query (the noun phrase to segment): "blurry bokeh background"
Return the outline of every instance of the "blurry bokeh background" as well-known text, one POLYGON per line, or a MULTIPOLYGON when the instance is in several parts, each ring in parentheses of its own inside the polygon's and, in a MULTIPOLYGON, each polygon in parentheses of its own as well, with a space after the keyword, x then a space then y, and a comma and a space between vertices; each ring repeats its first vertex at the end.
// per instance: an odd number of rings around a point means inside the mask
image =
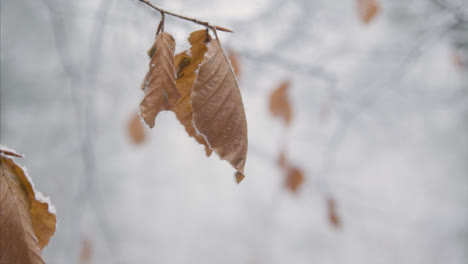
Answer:
MULTIPOLYGON (((234 34, 218 33, 225 49, 237 53, 241 72, 239 79, 248 121, 249 147, 244 180, 239 186, 235 183, 231 166, 214 155, 206 159, 203 147, 190 138, 171 112, 163 112, 157 117, 155 129, 146 129, 146 140, 140 144, 131 143, 127 126, 137 111, 142 95, 140 85, 148 68, 147 50, 153 42, 160 14, 135 0, 68 1, 50 0, 1 0, 1 87, 0 142, 27 156, 16 160, 28 168, 38 190, 51 197, 59 219, 57 233, 43 253, 47 263, 423 263, 468 263, 468 3, 464 0, 379 0, 380 11, 370 23, 363 23, 358 14, 356 1, 300 0, 191 0, 152 1, 159 7, 235 30, 234 34), (289 96, 294 114, 291 126, 287 127, 269 113, 268 104, 270 94, 285 80, 290 80, 289 96), (285 175, 276 162, 283 148, 291 164, 303 171, 304 180, 295 193, 285 187, 285 175), (334 200, 338 226, 330 218, 329 200, 334 200)), ((189 46, 186 40, 191 31, 202 29, 199 25, 167 16, 165 30, 173 34, 180 52, 189 46)))

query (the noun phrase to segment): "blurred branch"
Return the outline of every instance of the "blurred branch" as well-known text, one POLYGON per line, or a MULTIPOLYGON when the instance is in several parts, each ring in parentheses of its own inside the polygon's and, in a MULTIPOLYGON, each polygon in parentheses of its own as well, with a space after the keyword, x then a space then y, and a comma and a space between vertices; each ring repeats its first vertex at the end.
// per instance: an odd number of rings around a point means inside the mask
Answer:
POLYGON ((449 5, 446 1, 436 0, 432 0, 433 3, 440 8, 441 8, 453 14, 456 19, 463 22, 468 23, 468 17, 466 17, 467 15, 463 13, 462 8, 465 7, 466 7, 466 5, 454 6, 449 5))
MULTIPOLYGON (((343 112, 337 125, 329 137, 323 152, 323 161, 316 175, 318 181, 323 184, 322 188, 327 192, 330 192, 330 187, 328 181, 325 176, 335 166, 337 154, 351 127, 361 114, 365 113, 371 107, 378 104, 378 99, 383 97, 386 93, 396 89, 390 87, 397 87, 395 84, 399 82, 407 72, 409 67, 415 59, 421 56, 424 50, 438 41, 458 23, 458 21, 452 21, 449 23, 445 23, 439 28, 435 30, 431 30, 429 36, 421 38, 408 52, 399 65, 394 71, 390 73, 382 85, 375 84, 370 86, 357 98, 353 104, 354 108, 342 110, 343 112)), ((349 97, 342 98, 349 101, 349 97)))
POLYGON ((72 66, 66 58, 68 49, 67 44, 65 41, 65 25, 63 17, 55 15, 55 10, 54 5, 47 0, 42 0, 42 2, 46 8, 49 14, 54 40, 56 53, 58 57, 64 73, 69 83, 72 104, 75 112, 76 118, 79 122, 81 119, 79 108, 80 108, 76 92, 74 79, 79 79, 78 74, 74 70, 72 66))
POLYGON ((335 82, 335 76, 320 66, 312 65, 309 63, 303 63, 301 62, 283 58, 273 53, 263 53, 256 51, 239 51, 238 54, 246 58, 254 61, 268 64, 272 64, 279 67, 287 69, 293 72, 297 72, 302 73, 307 75, 311 75, 318 76, 328 82, 335 82))
MULTIPOLYGON (((82 216, 86 206, 86 202, 90 202, 90 195, 86 195, 90 191, 96 196, 96 200, 100 201, 99 197, 99 189, 94 190, 94 186, 93 181, 97 181, 95 164, 94 143, 93 132, 94 123, 92 119, 94 112, 92 106, 92 95, 91 91, 86 91, 86 97, 84 101, 84 106, 80 105, 76 91, 77 91, 82 79, 78 71, 73 68, 71 63, 67 54, 68 46, 66 42, 66 32, 63 16, 57 14, 55 5, 46 0, 42 0, 51 18, 51 26, 55 42, 55 48, 65 74, 68 80, 72 96, 72 101, 77 117, 77 123, 79 128, 83 128, 83 138, 81 144, 80 151, 84 166, 84 183, 77 192, 73 204, 80 207, 72 209, 72 219, 82 219, 73 215, 77 213, 82 216), (85 120, 80 120, 82 116, 85 120)), ((86 74, 87 85, 84 87, 90 87, 95 83, 96 77, 100 63, 99 58, 101 42, 104 28, 109 8, 112 2, 102 1, 100 7, 101 12, 98 12, 96 16, 102 20, 95 19, 95 24, 90 43, 89 63, 86 74)), ((115 255, 111 246, 111 236, 112 232, 109 230, 109 226, 99 213, 105 213, 105 206, 101 206, 95 213, 98 223, 104 235, 107 247, 111 250, 111 255, 115 255)))

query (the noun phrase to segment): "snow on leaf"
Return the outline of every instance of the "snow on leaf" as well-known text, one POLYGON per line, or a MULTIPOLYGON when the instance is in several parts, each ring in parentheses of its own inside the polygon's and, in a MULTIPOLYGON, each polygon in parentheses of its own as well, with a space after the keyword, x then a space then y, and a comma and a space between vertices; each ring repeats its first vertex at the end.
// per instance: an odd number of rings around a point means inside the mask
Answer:
POLYGON ((181 96, 173 110, 181 124, 184 126, 189 136, 195 138, 197 142, 205 146, 205 151, 207 156, 211 156, 212 150, 203 136, 198 134, 193 125, 193 121, 191 99, 191 92, 197 76, 196 73, 203 61, 207 48, 207 43, 211 42, 211 38, 206 30, 200 30, 198 31, 192 32, 188 40, 191 45, 190 52, 185 51, 175 56, 176 73, 177 77, 176 85, 181 95, 181 96))
POLYGON ((7 156, 10 156, 23 158, 24 156, 25 155, 21 154, 18 153, 14 150, 10 148, 5 145, 0 144, 0 154, 7 156))
POLYGON ((54 209, 49 210, 50 205, 46 202, 37 199, 36 197, 44 197, 35 192, 23 169, 11 159, 0 155, 0 228, 1 232, 0 241, 0 263, 44 263, 41 254, 41 250, 48 244, 50 237, 54 235, 56 226, 56 215, 51 213, 54 209))
POLYGON ((193 120, 195 125, 199 132, 205 136, 209 144, 222 159, 226 160, 243 175, 246 158, 248 145, 247 132, 247 124, 242 100, 237 81, 230 64, 224 52, 218 39, 209 45, 205 60, 201 66, 194 86, 192 90, 192 98, 193 120))
POLYGON ((150 128, 154 127, 156 117, 160 111, 167 110, 171 110, 175 105, 177 101, 181 96, 176 87, 176 83, 174 69, 174 62, 175 40, 169 33, 163 32, 157 35, 156 40, 153 46, 154 50, 151 55, 153 55, 150 62, 150 68, 142 84, 142 89, 146 93, 140 105, 140 113, 146 124, 148 124, 150 128))
POLYGON ((270 111, 274 117, 278 117, 284 121, 286 125, 290 125, 292 118, 292 109, 288 99, 289 81, 285 81, 280 84, 278 88, 274 90, 270 97, 269 106, 270 111))
POLYGON ((240 68, 239 61, 237 53, 232 50, 231 49, 228 53, 228 56, 234 72, 237 78, 239 78, 240 74, 240 68))

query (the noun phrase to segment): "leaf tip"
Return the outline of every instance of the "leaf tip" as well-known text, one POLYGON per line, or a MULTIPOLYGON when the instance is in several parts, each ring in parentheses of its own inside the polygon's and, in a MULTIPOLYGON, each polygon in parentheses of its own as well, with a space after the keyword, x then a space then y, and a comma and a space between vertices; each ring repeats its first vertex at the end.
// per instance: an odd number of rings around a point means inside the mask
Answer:
POLYGON ((238 171, 235 173, 236 182, 238 183, 238 184, 243 181, 243 180, 245 177, 245 176, 242 172, 238 171))
POLYGON ((235 31, 222 27, 218 26, 214 26, 215 29, 218 30, 231 33, 235 33, 235 31))

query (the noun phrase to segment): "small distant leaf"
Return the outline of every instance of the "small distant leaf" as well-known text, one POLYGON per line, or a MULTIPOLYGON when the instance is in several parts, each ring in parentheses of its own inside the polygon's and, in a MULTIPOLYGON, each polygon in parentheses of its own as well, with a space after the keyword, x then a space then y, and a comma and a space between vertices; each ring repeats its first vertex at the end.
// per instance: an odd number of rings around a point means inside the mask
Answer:
POLYGON ((304 178, 302 171, 300 169, 293 167, 288 169, 286 179, 286 183, 285 181, 286 186, 289 190, 293 192, 297 192, 298 188, 303 184, 304 178))
POLYGON ((198 135, 193 125, 193 120, 191 100, 191 93, 197 76, 196 73, 203 61, 207 48, 207 43, 211 42, 211 37, 206 30, 200 30, 198 31, 192 32, 189 38, 189 43, 191 44, 190 53, 186 51, 176 55, 175 60, 177 78, 176 85, 182 97, 178 101, 173 110, 175 112, 176 116, 191 137, 195 138, 197 142, 205 146, 205 151, 207 156, 211 156, 212 150, 202 135, 198 135))
POLYGON ((132 142, 132 143, 137 144, 144 142, 146 136, 145 135, 145 129, 143 125, 140 117, 138 113, 135 113, 128 123, 128 133, 132 142))
POLYGON ((174 70, 174 62, 175 40, 169 33, 163 32, 157 35, 156 40, 151 50, 154 49, 154 52, 149 53, 152 57, 150 63, 150 68, 143 82, 142 87, 145 93, 145 96, 140 105, 140 109, 141 115, 144 120, 151 128, 154 127, 156 117, 160 111, 172 109, 181 96, 176 87, 176 80, 174 70))
POLYGON ((223 159, 228 161, 235 168, 243 174, 246 158, 248 145, 247 132, 247 124, 242 100, 237 81, 225 54, 218 39, 209 45, 205 60, 199 69, 199 73, 192 91, 192 99, 193 121, 200 134, 204 136, 211 148, 223 159))
POLYGON ((288 162, 286 156, 286 154, 284 150, 283 149, 280 153, 280 154, 277 161, 278 166, 282 169, 285 170, 289 167, 288 162))
POLYGON ((376 1, 378 0, 357 0, 357 4, 358 14, 361 20, 365 23, 370 23, 371 21, 379 11, 380 7, 378 2, 376 1))
POLYGON ((275 90, 273 92, 270 97, 269 107, 271 112, 273 116, 278 117, 284 121, 286 125, 290 124, 292 120, 292 109, 288 99, 289 81, 284 81, 286 82, 281 83, 279 87, 275 90))
POLYGON ((35 193, 32 186, 21 167, 16 164, 13 160, 0 154, 0 228, 1 232, 0 241, 0 263, 44 263, 41 253, 41 250, 48 244, 50 237, 54 235, 56 224, 56 215, 50 212, 48 203, 37 199, 38 194, 35 193))
POLYGON ((81 250, 80 257, 80 263, 84 264, 89 263, 90 263, 92 254, 92 243, 90 239, 91 238, 86 238, 82 240, 81 250))
POLYGON ((228 56, 235 74, 238 79, 240 75, 240 67, 237 53, 236 53, 232 50, 230 50, 228 54, 228 56))
POLYGON ((331 225, 335 228, 340 228, 341 226, 341 222, 337 214, 336 209, 335 201, 333 198, 329 197, 327 200, 328 218, 331 225))
POLYGON ((460 68, 464 67, 465 66, 465 62, 463 58, 459 52, 455 51, 453 51, 452 56, 452 61, 454 65, 460 68))

